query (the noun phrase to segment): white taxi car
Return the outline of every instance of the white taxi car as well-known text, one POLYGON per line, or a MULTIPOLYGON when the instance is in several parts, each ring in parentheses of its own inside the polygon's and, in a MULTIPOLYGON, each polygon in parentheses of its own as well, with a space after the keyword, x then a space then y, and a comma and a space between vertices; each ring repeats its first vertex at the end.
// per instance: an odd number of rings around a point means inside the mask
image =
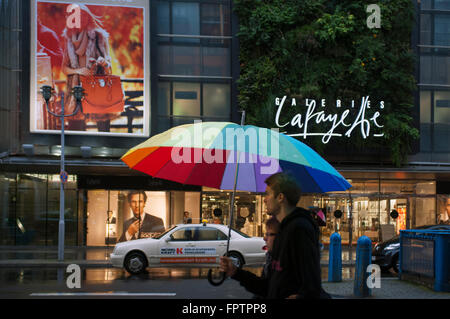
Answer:
MULTIPOLYGON (((226 225, 212 224, 180 224, 170 228, 157 237, 134 240, 116 244, 113 253, 109 256, 113 267, 124 268, 131 274, 140 274, 148 267, 184 266, 195 267, 213 267, 218 265, 220 256, 225 256, 229 229, 226 225)), ((260 237, 251 237, 232 228, 228 256, 234 258, 236 266, 249 265, 263 265, 265 260, 265 241, 260 237)))

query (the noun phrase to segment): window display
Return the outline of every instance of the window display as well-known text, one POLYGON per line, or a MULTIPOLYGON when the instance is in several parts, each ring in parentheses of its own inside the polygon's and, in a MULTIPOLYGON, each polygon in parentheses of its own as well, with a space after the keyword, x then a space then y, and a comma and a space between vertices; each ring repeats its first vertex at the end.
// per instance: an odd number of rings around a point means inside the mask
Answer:
POLYGON ((449 225, 450 223, 450 196, 448 195, 438 195, 438 224, 445 224, 449 225))
MULTIPOLYGON (((240 192, 238 191, 235 196, 234 219, 233 228, 251 236, 255 236, 262 237, 262 231, 261 226, 263 223, 262 218, 263 210, 262 195, 252 194, 248 192, 240 192)), ((230 201, 231 193, 229 192, 203 187, 202 204, 202 219, 204 219, 211 223, 228 225, 230 212, 230 201)))
POLYGON ((123 190, 114 190, 97 189, 85 191, 87 195, 86 216, 86 246, 97 246, 114 245, 119 242, 123 242, 143 238, 154 238, 173 225, 185 223, 199 223, 200 217, 200 192, 165 191, 123 190))
POLYGON ((87 219, 87 246, 93 246, 114 245, 118 242, 120 242, 149 237, 153 237, 163 232, 167 226, 167 213, 166 198, 169 192, 151 192, 131 190, 132 191, 88 190, 87 219))

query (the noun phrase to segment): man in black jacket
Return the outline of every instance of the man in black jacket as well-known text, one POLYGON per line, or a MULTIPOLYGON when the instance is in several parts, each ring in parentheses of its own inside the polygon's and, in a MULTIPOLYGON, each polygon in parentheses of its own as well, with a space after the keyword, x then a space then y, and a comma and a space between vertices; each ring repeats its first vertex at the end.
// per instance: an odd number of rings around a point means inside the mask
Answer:
POLYGON ((268 214, 276 217, 281 224, 279 232, 275 239, 272 255, 270 276, 263 280, 255 280, 247 273, 239 269, 233 273, 227 257, 222 257, 220 269, 240 282, 248 291, 270 298, 330 298, 321 286, 320 255, 318 236, 319 238, 319 228, 307 210, 296 206, 301 194, 300 188, 292 177, 283 173, 276 173, 265 180, 267 186, 264 201, 266 205, 268 214))

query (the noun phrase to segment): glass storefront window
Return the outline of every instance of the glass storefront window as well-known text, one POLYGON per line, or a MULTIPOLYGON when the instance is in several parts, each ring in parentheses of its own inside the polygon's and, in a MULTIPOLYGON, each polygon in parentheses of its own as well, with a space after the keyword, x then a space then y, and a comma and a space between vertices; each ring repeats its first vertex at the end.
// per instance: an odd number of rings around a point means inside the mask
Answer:
MULTIPOLYGON (((434 96, 434 122, 437 123, 447 124, 450 123, 450 91, 435 91, 434 96)), ((449 56, 449 60, 450 62, 450 58, 449 56)))
MULTIPOLYGON (((172 30, 173 34, 188 35, 200 35, 200 20, 199 3, 179 2, 173 2, 172 5, 172 30)), ((191 42, 198 43, 200 39, 176 39, 176 38, 172 41, 177 42, 191 42)))
POLYGON ((447 15, 441 14, 437 14, 434 16, 435 22, 435 44, 438 45, 442 46, 446 46, 450 45, 450 17, 447 15))
POLYGON ((157 33, 162 34, 169 34, 170 32, 170 13, 169 2, 158 2, 157 5, 157 33))
POLYGON ((230 12, 229 7, 222 4, 205 3, 201 5, 201 35, 220 36, 230 35, 230 12))
POLYGON ((186 76, 212 76, 231 77, 230 44, 228 40, 224 40, 224 45, 218 46, 212 43, 212 39, 203 39, 203 46, 181 45, 182 44, 172 45, 166 44, 169 38, 165 37, 159 37, 159 41, 157 57, 157 71, 159 75, 186 76))
POLYGON ((201 70, 200 49, 199 47, 185 46, 172 46, 173 58, 173 74, 180 75, 200 75, 202 74, 201 70))
MULTIPOLYGON (((435 9, 446 10, 450 10, 450 2, 449 4, 448 0, 434 0, 434 7, 435 9)), ((429 0, 427 1, 431 2, 431 0, 429 0)))
POLYGON ((0 233, 2 234, 0 237, 0 245, 15 245, 16 221, 15 217, 16 203, 16 174, 6 173, 0 173, 0 233))
MULTIPOLYGON (((2 235, 2 243, 12 245, 26 245, 55 246, 58 244, 59 204, 60 197, 59 186, 59 175, 33 174, 22 174, 6 173, 0 176, 1 206, 4 208, 1 223, 2 235)), ((78 227, 77 204, 76 177, 70 174, 65 191, 65 245, 77 245, 77 225, 78 227)))
POLYGON ((398 180, 360 180, 353 177, 351 192, 351 202, 348 193, 335 192, 319 195, 303 197, 298 205, 306 208, 310 205, 322 208, 327 220, 327 226, 321 227, 322 241, 327 244, 332 233, 336 231, 340 233, 344 245, 349 244, 351 230, 352 243, 355 244, 360 236, 367 236, 374 242, 386 240, 399 233, 400 230, 417 227, 425 223, 434 224, 436 217, 435 199, 436 189, 436 181, 401 180, 400 175, 398 180), (334 212, 339 209, 344 213, 340 219, 334 217, 334 212), (398 218, 394 219, 389 215, 395 209, 398 213, 398 218))
POLYGON ((170 83, 168 82, 158 82, 158 115, 169 116, 170 114, 170 83))
POLYGON ((172 64, 173 64, 172 59, 172 55, 171 46, 167 45, 159 45, 157 48, 158 52, 157 57, 157 64, 156 66, 158 74, 174 74, 172 64))
POLYGON ((231 112, 230 91, 230 84, 206 84, 206 82, 203 86, 204 115, 204 116, 219 117, 229 117, 231 112))
POLYGON ((200 192, 168 191, 147 191, 125 190, 87 190, 87 213, 86 217, 87 223, 86 246, 94 246, 115 245, 116 243, 141 238, 154 237, 162 233, 172 225, 186 222, 183 218, 186 211, 193 224, 200 221, 200 192))
POLYGON ((437 219, 438 224, 443 224, 450 225, 450 195, 438 195, 437 198, 438 199, 437 204, 438 205, 437 210, 438 214, 437 219))
POLYGON ((166 192, 145 192, 145 195, 132 191, 94 190, 88 190, 87 195, 87 246, 96 246, 113 245, 117 242, 126 241, 139 238, 151 237, 164 231, 167 226, 167 221, 166 192))
POLYGON ((202 75, 209 76, 230 76, 231 71, 230 56, 230 48, 226 47, 202 47, 202 54, 203 68, 202 75))
MULTIPOLYGON (((447 56, 421 55, 420 58, 420 80, 422 84, 439 84, 446 85, 450 84, 450 78, 447 71, 450 64, 450 58, 447 56)), ((426 50, 425 48, 422 50, 426 50)), ((445 52, 448 53, 448 51, 445 52)))
MULTIPOLYGON (((262 237, 262 225, 266 220, 263 216, 264 207, 263 206, 262 195, 254 194, 247 192, 243 192, 237 191, 235 196, 234 215, 234 220, 232 227, 250 236, 262 237)), ((206 219, 209 223, 213 223, 229 225, 231 192, 222 191, 204 187, 202 197, 202 219, 206 219), (216 209, 220 209, 221 213, 222 214, 218 215, 216 209)))
POLYGON ((173 115, 178 116, 200 116, 200 83, 193 83, 173 82, 173 115))
POLYGON ((416 198, 415 207, 416 205, 415 223, 414 227, 426 225, 432 225, 436 224, 436 206, 434 198, 416 198))
MULTIPOLYGON (((434 91, 434 136, 434 151, 439 152, 450 152, 450 146, 448 142, 450 139, 450 91, 434 91)), ((450 61, 450 58, 447 59, 450 61)))

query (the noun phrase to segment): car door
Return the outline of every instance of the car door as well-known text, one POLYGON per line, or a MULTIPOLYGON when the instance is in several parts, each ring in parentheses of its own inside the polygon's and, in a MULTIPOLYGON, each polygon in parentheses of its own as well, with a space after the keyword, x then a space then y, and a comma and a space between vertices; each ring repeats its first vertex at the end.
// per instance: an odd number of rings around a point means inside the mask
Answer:
POLYGON ((195 257, 192 253, 192 250, 197 246, 193 240, 194 233, 195 231, 195 227, 183 227, 176 230, 167 237, 166 236, 167 240, 161 240, 159 248, 159 263, 162 264, 170 265, 191 264, 195 263, 195 257))
POLYGON ((217 228, 205 226, 196 227, 195 237, 196 241, 196 245, 195 252, 196 260, 198 264, 215 264, 219 262, 219 257, 225 254, 226 250, 227 242, 227 235, 217 228))

